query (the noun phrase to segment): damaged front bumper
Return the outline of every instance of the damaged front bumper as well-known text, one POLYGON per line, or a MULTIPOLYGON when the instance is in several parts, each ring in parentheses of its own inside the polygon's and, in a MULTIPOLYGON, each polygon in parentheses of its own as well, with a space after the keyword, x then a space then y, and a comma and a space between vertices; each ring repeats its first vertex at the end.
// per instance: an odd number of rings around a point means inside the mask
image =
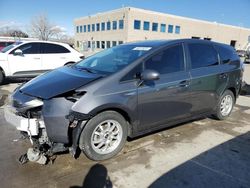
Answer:
POLYGON ((87 121, 90 116, 78 114, 71 111, 71 107, 73 106, 74 102, 63 97, 54 98, 46 100, 34 99, 34 97, 26 95, 16 90, 11 98, 10 104, 6 106, 4 110, 4 114, 6 121, 13 125, 18 130, 23 132, 27 132, 32 144, 34 143, 33 147, 42 152, 46 155, 52 155, 59 152, 62 152, 69 149, 74 157, 78 146, 78 141, 82 130, 87 121), (43 103, 39 103, 40 100, 43 103))

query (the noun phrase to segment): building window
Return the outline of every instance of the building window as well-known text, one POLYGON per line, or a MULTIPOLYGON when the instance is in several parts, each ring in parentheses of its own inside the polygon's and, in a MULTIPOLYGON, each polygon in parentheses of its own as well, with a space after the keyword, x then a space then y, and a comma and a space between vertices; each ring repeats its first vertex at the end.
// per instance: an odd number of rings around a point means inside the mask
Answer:
POLYGON ((100 31, 100 24, 98 22, 96 25, 96 31, 100 31))
POLYGON ((111 22, 109 20, 107 23, 107 30, 110 30, 111 28, 111 22))
POLYGON ((119 20, 119 29, 123 29, 124 27, 124 20, 119 20))
POLYGON ((76 26, 76 33, 79 33, 79 26, 76 26))
POLYGON ((140 30, 141 25, 141 21, 139 20, 134 20, 134 29, 139 30, 140 30))
POLYGON ((123 41, 119 41, 118 43, 119 45, 123 44, 123 41))
POLYGON ((81 24, 80 28, 80 32, 81 34, 83 30, 81 29, 83 29, 81 24))
POLYGON ((211 41, 211 38, 206 37, 205 39, 204 37, 204 40, 208 40, 211 41))
POLYGON ((100 41, 96 41, 96 48, 98 48, 99 50, 100 46, 100 41))
POLYGON ((105 22, 102 22, 101 25, 101 30, 104 31, 105 31, 105 22))
POLYGON ((117 44, 117 42, 116 41, 112 41, 112 46, 116 46, 117 44))
POLYGON ((89 23, 88 28, 88 32, 90 32, 90 28, 91 28, 89 23))
POLYGON ((175 26, 175 32, 176 34, 180 34, 180 26, 175 26))
POLYGON ((96 31, 95 30, 95 24, 92 24, 92 32, 96 31))
POLYGON ((152 31, 158 31, 158 23, 152 23, 152 31))
POLYGON ((112 29, 115 30, 117 29, 117 21, 113 21, 112 24, 113 25, 112 29))
POLYGON ((110 41, 106 41, 106 47, 108 48, 112 47, 109 45, 111 44, 110 41))
POLYGON ((92 47, 91 46, 91 42, 89 40, 88 42, 88 48, 92 47))
POLYGON ((143 30, 149 31, 150 27, 150 22, 146 21, 144 21, 143 26, 143 30))
POLYGON ((200 39, 200 37, 194 36, 190 37, 193 39, 200 39))
POLYGON ((86 25, 84 25, 84 32, 86 32, 86 25))
POLYGON ((160 32, 161 31, 162 32, 166 32, 166 24, 161 24, 160 32))
POLYGON ((168 25, 168 33, 173 33, 173 25, 168 25))
POLYGON ((105 41, 101 41, 101 48, 104 49, 105 49, 105 41))
POLYGON ((77 48, 79 48, 80 44, 79 46, 79 42, 78 40, 76 44, 77 48))

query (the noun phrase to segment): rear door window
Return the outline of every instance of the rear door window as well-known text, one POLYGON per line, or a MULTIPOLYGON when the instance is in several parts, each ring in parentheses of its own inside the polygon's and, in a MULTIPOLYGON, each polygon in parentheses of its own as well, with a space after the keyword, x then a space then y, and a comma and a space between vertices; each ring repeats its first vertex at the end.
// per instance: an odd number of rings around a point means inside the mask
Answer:
POLYGON ((234 60, 238 60, 239 58, 235 50, 229 46, 215 45, 215 49, 218 51, 220 59, 221 64, 225 64, 229 63, 234 60))
POLYGON ((42 43, 41 46, 42 53, 45 54, 60 53, 70 53, 70 51, 66 48, 62 46, 56 44, 42 43))
POLYGON ((191 43, 189 44, 188 44, 190 55, 191 61, 191 65, 192 69, 211 66, 217 65, 219 64, 218 59, 217 53, 213 46, 209 44, 191 43))
POLYGON ((182 71, 184 71, 184 61, 183 48, 181 44, 173 46, 161 51, 161 52, 147 60, 145 63, 145 69, 150 69, 158 71, 161 74, 165 74, 177 72, 182 71))

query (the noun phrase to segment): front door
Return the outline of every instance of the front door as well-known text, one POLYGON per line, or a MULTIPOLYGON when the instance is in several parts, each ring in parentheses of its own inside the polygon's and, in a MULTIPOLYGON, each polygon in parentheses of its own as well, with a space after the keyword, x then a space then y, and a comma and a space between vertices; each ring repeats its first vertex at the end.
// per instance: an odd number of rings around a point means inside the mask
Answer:
POLYGON ((12 51, 8 54, 8 61, 10 69, 11 74, 15 76, 36 75, 37 75, 42 68, 41 60, 40 47, 39 43, 27 43, 18 47, 12 51), (16 55, 13 53, 18 49, 22 50, 22 54, 16 55))
POLYGON ((138 127, 138 131, 141 131, 149 129, 154 129, 169 122, 176 121, 182 118, 189 117, 192 106, 190 102, 190 90, 189 86, 190 82, 190 77, 189 72, 186 71, 186 67, 184 61, 184 57, 183 53, 184 49, 182 44, 178 44, 167 48, 150 58, 145 62, 144 67, 146 69, 150 69, 158 71, 160 74, 160 79, 156 81, 151 81, 145 82, 140 86, 138 88, 138 108, 140 123, 138 127))

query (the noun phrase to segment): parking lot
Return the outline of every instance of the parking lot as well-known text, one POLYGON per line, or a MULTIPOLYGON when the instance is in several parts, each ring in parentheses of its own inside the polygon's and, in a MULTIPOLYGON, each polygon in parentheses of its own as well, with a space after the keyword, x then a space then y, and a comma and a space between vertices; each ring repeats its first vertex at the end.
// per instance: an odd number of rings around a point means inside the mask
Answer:
MULTIPOLYGON (((17 131, 7 123, 5 122, 3 114, 3 107, 8 96, 17 86, 17 83, 10 83, 0 87, 0 163, 0 177, 1 187, 112 187, 217 187, 250 187, 250 96, 240 96, 230 118, 225 121, 217 121, 210 117, 189 122, 142 137, 128 141, 125 147, 121 153, 113 159, 104 161, 99 163, 88 160, 82 153, 77 160, 73 158, 68 154, 58 155, 54 163, 44 166, 34 163, 28 163, 24 165, 19 165, 18 160, 19 156, 25 153, 30 145, 28 140, 24 141, 19 139, 20 137, 17 131)), ((250 66, 246 65, 244 80, 250 84, 250 66)))

